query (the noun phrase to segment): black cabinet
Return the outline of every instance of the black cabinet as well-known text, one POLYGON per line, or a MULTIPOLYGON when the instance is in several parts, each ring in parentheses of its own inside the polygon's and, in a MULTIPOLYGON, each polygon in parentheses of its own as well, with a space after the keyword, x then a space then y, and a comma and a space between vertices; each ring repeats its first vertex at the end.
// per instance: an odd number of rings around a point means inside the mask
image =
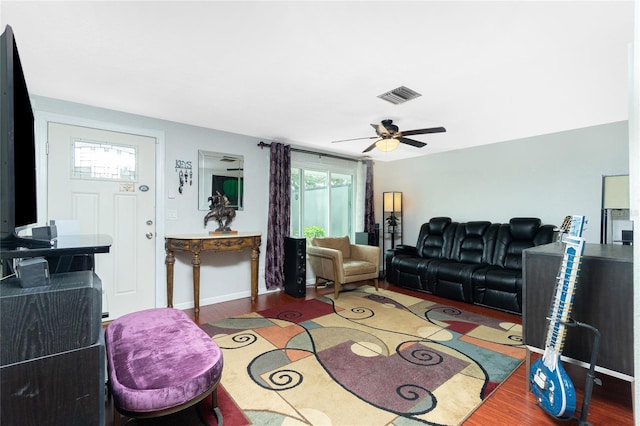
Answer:
POLYGON ((21 240, 24 245, 9 247, 3 247, 0 251, 0 258, 2 262, 2 276, 8 276, 12 271, 10 260, 26 258, 45 257, 49 264, 49 270, 51 274, 84 270, 92 270, 94 266, 94 254, 109 253, 112 240, 108 235, 95 234, 97 235, 73 235, 59 236, 51 241, 49 245, 37 247, 32 246, 28 237, 21 240))
POLYGON ((285 255, 284 274, 285 283, 284 284, 285 293, 295 297, 306 297, 306 238, 301 238, 285 237, 284 246, 285 255))
POLYGON ((375 224, 374 232, 356 232, 355 235, 356 240, 354 244, 375 246, 379 246, 379 224, 375 224))
MULTIPOLYGON (((621 373, 623 378, 628 380, 633 374, 633 252, 631 246, 615 245, 586 244, 573 302, 572 318, 577 321, 589 324, 597 328, 601 332, 600 350, 598 356, 597 365, 601 368, 609 370, 609 374, 621 373)), ((560 243, 553 243, 525 250, 523 254, 523 338, 526 345, 534 349, 543 350, 545 345, 547 322, 552 299, 555 293, 555 284, 564 254, 564 246, 560 243)), ((589 363, 592 346, 592 333, 584 328, 568 328, 563 355, 578 361, 589 363)))
POLYGON ((50 285, 23 289, 16 278, 7 279, 0 284, 0 416, 3 425, 104 425, 105 352, 101 321, 102 286, 99 277, 92 270, 51 275, 50 285))

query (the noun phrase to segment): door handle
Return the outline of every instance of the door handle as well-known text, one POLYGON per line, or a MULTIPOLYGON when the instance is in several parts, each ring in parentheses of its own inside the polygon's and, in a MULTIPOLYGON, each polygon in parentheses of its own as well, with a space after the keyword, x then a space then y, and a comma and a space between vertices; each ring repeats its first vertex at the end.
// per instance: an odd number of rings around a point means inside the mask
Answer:
POLYGON ((153 238, 153 234, 152 232, 148 232, 144 235, 146 235, 147 239, 151 239, 153 238))

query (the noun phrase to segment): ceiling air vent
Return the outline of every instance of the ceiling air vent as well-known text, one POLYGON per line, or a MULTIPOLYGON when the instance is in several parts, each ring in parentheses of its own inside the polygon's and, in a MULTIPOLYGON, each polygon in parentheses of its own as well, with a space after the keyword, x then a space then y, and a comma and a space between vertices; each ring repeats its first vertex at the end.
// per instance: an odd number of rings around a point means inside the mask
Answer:
POLYGON ((378 96, 378 97, 391 103, 397 105, 418 97, 422 95, 404 86, 401 86, 397 88, 378 96))

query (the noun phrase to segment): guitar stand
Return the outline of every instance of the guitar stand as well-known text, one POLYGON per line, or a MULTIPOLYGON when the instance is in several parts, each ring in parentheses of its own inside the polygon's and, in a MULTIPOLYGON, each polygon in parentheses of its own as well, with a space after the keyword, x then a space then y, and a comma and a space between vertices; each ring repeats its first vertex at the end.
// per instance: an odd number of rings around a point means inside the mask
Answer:
POLYGON ((563 322, 563 324, 569 327, 582 327, 591 331, 594 335, 594 340, 591 353, 590 366, 585 382, 585 388, 582 406, 580 410, 580 417, 573 416, 572 419, 578 420, 578 426, 590 426, 590 422, 587 422, 587 417, 594 383, 602 386, 602 381, 598 378, 595 377, 595 367, 599 350, 600 338, 600 334, 599 330, 589 324, 583 323, 569 319, 569 322, 563 322))

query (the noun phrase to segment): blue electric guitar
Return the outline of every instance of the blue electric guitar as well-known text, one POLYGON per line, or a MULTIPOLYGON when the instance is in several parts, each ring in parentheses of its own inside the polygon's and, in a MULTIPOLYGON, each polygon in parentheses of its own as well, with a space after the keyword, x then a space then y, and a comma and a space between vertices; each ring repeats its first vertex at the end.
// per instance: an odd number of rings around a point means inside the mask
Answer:
POLYGON ((555 294, 551 304, 544 354, 540 359, 536 360, 532 366, 529 377, 531 384, 532 391, 536 397, 539 405, 549 414, 560 419, 567 419, 573 416, 576 406, 576 398, 574 386, 561 364, 560 360, 566 334, 567 324, 570 320, 571 310, 584 247, 584 241, 582 233, 585 222, 585 216, 567 216, 561 226, 562 240, 565 244, 564 256, 556 283, 555 294))

